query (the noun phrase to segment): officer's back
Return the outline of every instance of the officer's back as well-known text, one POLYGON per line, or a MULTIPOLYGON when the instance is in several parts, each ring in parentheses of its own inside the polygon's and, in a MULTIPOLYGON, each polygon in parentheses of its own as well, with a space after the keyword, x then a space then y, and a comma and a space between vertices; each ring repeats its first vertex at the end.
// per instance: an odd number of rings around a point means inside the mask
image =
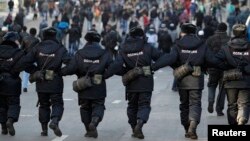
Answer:
POLYGON ((179 84, 179 88, 182 89, 203 89, 204 85, 204 66, 206 59, 206 51, 207 49, 204 43, 199 37, 195 35, 196 29, 196 27, 192 27, 194 26, 190 24, 186 24, 182 26, 182 37, 177 40, 176 39, 176 44, 172 49, 170 53, 171 54, 167 54, 156 62, 153 66, 153 70, 156 70, 166 65, 166 64, 170 65, 175 69, 185 64, 188 64, 192 66, 197 66, 198 70, 199 68, 199 75, 197 76, 192 75, 192 73, 180 79, 179 84))
MULTIPOLYGON (((125 67, 125 71, 128 71, 134 68, 134 67, 138 67, 151 66, 152 60, 155 61, 160 57, 161 53, 156 49, 149 45, 146 40, 147 40, 145 36, 144 35, 140 36, 135 36, 131 35, 127 37, 125 41, 121 46, 120 54, 124 61, 125 67)), ((146 76, 142 75, 127 85, 126 88, 127 91, 152 91, 153 89, 153 75, 146 76)), ((140 33, 136 33, 134 34, 138 34, 140 33)))
POLYGON ((55 35, 58 32, 53 28, 49 28, 45 30, 44 30, 42 42, 36 45, 36 47, 32 49, 32 51, 27 54, 20 62, 20 64, 24 64, 21 66, 26 67, 35 62, 37 64, 37 68, 36 69, 40 71, 44 71, 49 70, 54 72, 54 79, 50 81, 37 81, 36 86, 37 84, 37 90, 38 92, 49 93, 62 93, 63 91, 63 80, 61 76, 57 74, 60 71, 62 64, 67 58, 67 52, 65 48, 58 42, 55 35))
MULTIPOLYGON (((206 48, 202 41, 195 35, 188 35, 190 36, 185 36, 183 39, 179 40, 176 41, 176 49, 179 54, 179 63, 181 63, 176 65, 182 65, 188 62, 193 66, 203 66, 205 60, 204 58, 206 50, 206 48)), ((200 77, 194 77, 193 75, 189 75, 182 80, 180 86, 180 87, 191 88, 203 88, 204 82, 204 75, 202 74, 201 73, 200 77)))
MULTIPOLYGON (((70 75, 75 74, 80 78, 86 76, 93 78, 96 74, 101 75, 103 74, 105 70, 112 61, 112 58, 108 51, 104 50, 99 44, 98 42, 99 42, 101 37, 97 34, 94 32, 90 31, 86 34, 85 38, 87 41, 86 45, 81 49, 77 51, 75 55, 67 66, 67 67, 63 68, 61 73, 63 74, 61 75, 70 75)), ((102 79, 100 84, 97 85, 95 84, 87 89, 83 89, 85 90, 79 92, 82 98, 95 99, 101 98, 105 98, 106 96, 106 84, 104 79, 102 79)))
MULTIPOLYGON (((250 45, 246 37, 247 33, 246 32, 246 27, 245 25, 237 24, 234 27, 233 31, 234 37, 232 37, 229 41, 226 46, 224 46, 220 52, 217 55, 218 58, 222 58, 227 62, 227 66, 222 69, 228 70, 233 69, 238 69, 242 71, 243 73, 243 79, 226 81, 224 87, 227 88, 244 88, 242 89, 249 88, 250 86, 250 80, 249 69, 250 71, 249 64, 250 60, 249 56, 250 52, 250 45)), ((224 72, 224 75, 226 75, 226 72, 224 72)))
POLYGON ((19 49, 17 44, 14 42, 18 40, 18 34, 14 32, 9 32, 8 34, 7 32, 3 38, 4 41, 0 44, 0 91, 1 89, 0 94, 5 95, 12 95, 21 94, 21 80, 19 76, 19 72, 16 72, 12 71, 13 68, 15 64, 20 58, 24 53, 19 49))

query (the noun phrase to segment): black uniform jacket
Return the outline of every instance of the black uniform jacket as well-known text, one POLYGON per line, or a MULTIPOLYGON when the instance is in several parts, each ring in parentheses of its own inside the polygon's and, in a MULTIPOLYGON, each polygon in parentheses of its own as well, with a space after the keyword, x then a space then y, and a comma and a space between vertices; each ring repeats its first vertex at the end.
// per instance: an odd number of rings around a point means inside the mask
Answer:
POLYGON ((18 61, 24 54, 25 53, 21 50, 17 48, 19 47, 13 42, 8 41, 4 41, 0 46, 0 95, 20 95, 21 93, 21 80, 19 76, 19 72, 13 71, 13 68, 18 61))
POLYGON ((209 66, 217 67, 222 65, 218 63, 224 63, 218 59, 214 59, 214 55, 211 50, 207 48, 203 41, 196 36, 197 35, 186 35, 176 41, 176 45, 171 50, 170 54, 166 54, 159 59, 152 67, 153 70, 156 70, 162 67, 169 65, 173 67, 174 69, 188 62, 191 66, 197 66, 201 67, 201 75, 198 77, 191 74, 190 74, 186 76, 177 83, 180 90, 181 89, 203 89, 204 87, 204 76, 205 68, 209 66))
MULTIPOLYGON (((136 38, 130 37, 128 37, 122 46, 119 52, 119 54, 117 58, 114 63, 110 66, 105 75, 105 77, 109 77, 113 74, 123 74, 132 69, 137 65, 139 67, 147 66, 151 66, 152 62, 157 60, 162 54, 160 51, 155 48, 151 47, 149 44, 145 43, 145 40, 141 38, 135 37, 136 38)), ((153 75, 149 76, 147 76, 141 75, 126 86, 126 92, 152 92, 153 90, 154 85, 153 80, 153 75)))
POLYGON ((217 53, 215 57, 226 62, 226 66, 222 68, 225 70, 236 69, 236 68, 240 69, 243 73, 243 79, 236 81, 226 81, 224 85, 225 88, 240 88, 245 89, 245 88, 249 89, 250 87, 250 43, 244 38, 232 38, 228 43, 227 45, 222 48, 222 50, 217 53))
MULTIPOLYGON (((88 74, 88 76, 92 77, 96 74, 98 74, 103 75, 106 69, 112 62, 112 58, 110 54, 108 52, 101 48, 100 44, 93 42, 95 43, 87 43, 84 48, 77 51, 74 57, 67 66, 63 68, 61 72, 63 76, 64 75, 70 75, 75 74, 80 78, 88 74)), ((93 84, 93 86, 86 89, 78 93, 78 94, 80 98, 93 99, 105 98, 106 96, 106 84, 105 79, 102 79, 102 80, 101 84, 97 85, 93 84)))
POLYGON ((18 62, 18 67, 16 68, 17 70, 25 68, 31 64, 36 64, 36 70, 52 70, 56 73, 54 79, 49 81, 45 80, 40 82, 41 81, 36 82, 36 91, 42 93, 63 93, 63 86, 64 88, 62 76, 59 73, 61 69, 62 63, 68 61, 68 59, 67 50, 61 45, 56 41, 52 40, 44 40, 36 45, 36 47, 34 48, 25 56, 18 62))

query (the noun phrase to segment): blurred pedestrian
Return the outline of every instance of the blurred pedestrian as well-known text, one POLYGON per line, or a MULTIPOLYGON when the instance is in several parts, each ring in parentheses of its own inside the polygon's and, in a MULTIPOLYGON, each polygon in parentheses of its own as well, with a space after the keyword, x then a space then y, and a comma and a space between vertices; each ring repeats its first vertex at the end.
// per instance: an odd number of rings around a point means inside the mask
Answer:
POLYGON ((165 53, 169 53, 171 49, 172 43, 173 45, 172 39, 168 32, 167 28, 165 24, 161 24, 161 25, 158 32, 158 49, 163 51, 165 53))
POLYGON ((9 11, 12 12, 14 7, 14 3, 13 0, 9 0, 8 4, 9 8, 9 11))
POLYGON ((147 32, 146 34, 147 40, 147 42, 152 46, 150 47, 157 48, 158 37, 156 32, 155 29, 156 28, 151 27, 150 28, 147 32))

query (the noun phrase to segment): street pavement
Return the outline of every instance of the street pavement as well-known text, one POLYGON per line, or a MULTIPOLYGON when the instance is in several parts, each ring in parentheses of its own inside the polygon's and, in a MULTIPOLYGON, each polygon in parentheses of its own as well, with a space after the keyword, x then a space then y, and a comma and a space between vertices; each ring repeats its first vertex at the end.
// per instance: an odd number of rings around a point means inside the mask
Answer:
MULTIPOLYGON (((21 98, 21 105, 22 107, 19 122, 15 124, 16 134, 15 136, 4 135, 0 135, 0 141, 82 141, 80 140, 89 141, 135 141, 140 140, 131 137, 132 130, 129 125, 126 113, 127 101, 125 101, 125 91, 121 81, 121 77, 115 76, 107 80, 107 89, 106 108, 104 118, 98 127, 98 133, 99 135, 97 139, 88 138, 84 138, 85 130, 84 126, 81 121, 79 109, 77 95, 72 89, 72 82, 76 80, 76 76, 68 76, 64 78, 64 108, 65 108, 63 117, 60 123, 60 127, 64 135, 60 138, 55 136, 52 130, 49 130, 49 137, 44 137, 40 136, 41 128, 38 118, 38 108, 36 107, 37 97, 35 89, 35 84, 29 84, 28 93, 22 93, 21 98)), ((154 76, 155 84, 153 93, 151 106, 152 108, 149 121, 144 125, 143 130, 145 137, 144 141, 185 141, 192 140, 184 138, 184 130, 180 122, 179 109, 179 97, 178 93, 171 90, 173 78, 172 69, 168 67, 156 71, 154 76)), ((216 113, 210 114, 207 111, 207 96, 208 98, 207 88, 204 88, 202 96, 202 115, 200 124, 198 126, 197 133, 199 137, 197 141, 207 141, 207 126, 210 124, 227 124, 227 120, 226 116, 217 117, 216 113)), ((25 23, 28 29, 35 26, 38 30, 40 19, 32 22, 30 18, 26 18, 25 23)), ((83 32, 83 37, 86 32, 86 26, 83 32)), ((205 79, 205 87, 207 83, 207 76, 205 79)), ((52 19, 49 19, 49 23, 51 23, 52 19)), ((101 27, 101 25, 97 25, 97 27, 101 27)), ((223 113, 226 113, 225 108, 223 113)))
MULTIPOLYGON (((127 103, 125 100, 125 94, 124 87, 121 82, 121 77, 115 76, 107 80, 107 89, 106 108, 103 121, 99 124, 98 129, 99 135, 97 139, 86 138, 84 137, 85 129, 80 119, 80 115, 78 103, 77 94, 72 89, 72 82, 77 78, 73 76, 64 77, 64 114, 61 122, 60 123, 60 127, 64 135, 60 138, 55 136, 52 130, 49 130, 49 137, 40 137, 41 128, 38 119, 38 108, 36 107, 37 97, 35 90, 35 85, 31 84, 28 89, 28 93, 23 93, 21 96, 21 103, 22 107, 19 122, 15 124, 16 134, 14 137, 7 135, 0 135, 0 141, 78 141, 82 140, 87 141, 91 141, 95 140, 102 141, 134 141, 139 140, 131 137, 131 129, 127 121, 126 109, 127 103)), ((179 97, 178 93, 172 91, 171 89, 173 77, 171 68, 167 67, 155 72, 154 76, 155 84, 151 106, 152 108, 149 121, 145 125, 143 129, 145 136, 145 141, 189 141, 184 136, 184 130, 180 123, 179 110, 179 97)), ((208 114, 207 110, 207 88, 204 89, 202 96, 202 114, 201 121, 198 127, 197 132, 199 137, 198 141, 207 141, 207 125, 212 124, 227 124, 226 116, 218 117, 216 113, 208 114)))

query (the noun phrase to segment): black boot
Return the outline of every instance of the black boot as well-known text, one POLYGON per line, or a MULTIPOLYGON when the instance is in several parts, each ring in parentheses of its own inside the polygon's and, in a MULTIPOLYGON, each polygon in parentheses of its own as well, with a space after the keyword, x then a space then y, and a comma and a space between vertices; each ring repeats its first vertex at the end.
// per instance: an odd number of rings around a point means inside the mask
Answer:
POLYGON ((217 116, 224 116, 224 113, 221 111, 217 111, 217 116))
POLYGON ((198 139, 198 137, 196 133, 196 129, 198 124, 196 121, 191 121, 190 124, 188 131, 188 134, 191 139, 198 139))
POLYGON ((15 135, 15 130, 13 124, 14 124, 14 120, 12 118, 8 118, 7 122, 6 123, 7 128, 10 135, 13 136, 15 135))
POLYGON ((143 134, 142 129, 144 122, 143 120, 139 119, 138 118, 137 123, 134 130, 134 137, 141 139, 144 139, 144 135, 143 134))
POLYGON ((62 135, 62 133, 58 125, 58 118, 56 117, 54 117, 50 123, 49 127, 51 127, 49 128, 53 130, 55 135, 59 137, 63 136, 62 135))
POLYGON ((99 122, 99 117, 92 117, 91 123, 89 125, 89 137, 97 138, 98 137, 98 133, 96 128, 99 122))
POLYGON ((6 123, 1 123, 2 128, 2 132, 0 132, 4 135, 7 135, 8 134, 8 130, 7 129, 6 123))
POLYGON ((135 132, 134 134, 135 131, 134 130, 136 125, 131 125, 132 133, 132 135, 130 136, 135 137, 135 132))
POLYGON ((85 126, 86 132, 84 136, 86 137, 90 137, 89 133, 90 131, 89 132, 89 127, 88 126, 90 125, 84 124, 85 126))
POLYGON ((214 109, 213 108, 213 103, 209 102, 208 107, 208 109, 207 109, 209 113, 213 113, 214 109))
POLYGON ((48 123, 43 123, 41 124, 42 128, 41 136, 48 136, 48 123))
POLYGON ((185 136, 186 138, 190 138, 189 133, 188 135, 188 131, 189 125, 185 126, 184 125, 185 132, 185 136))

